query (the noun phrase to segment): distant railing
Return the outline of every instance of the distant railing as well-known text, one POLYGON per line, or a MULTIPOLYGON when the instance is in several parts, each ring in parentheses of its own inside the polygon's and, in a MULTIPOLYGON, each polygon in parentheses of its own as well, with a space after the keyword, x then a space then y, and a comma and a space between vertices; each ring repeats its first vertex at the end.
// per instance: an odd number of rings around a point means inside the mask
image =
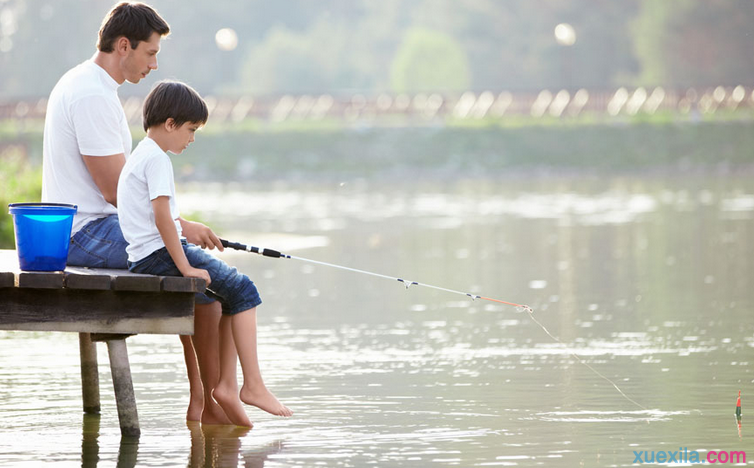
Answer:
MULTIPOLYGON (((351 121, 384 120, 398 124, 405 119, 430 121, 437 118, 478 119, 514 116, 573 118, 585 113, 607 117, 630 116, 642 113, 652 115, 659 111, 670 111, 686 114, 692 113, 710 114, 720 110, 754 109, 754 88, 742 86, 729 87, 719 86, 714 88, 675 90, 661 88, 621 88, 610 92, 581 89, 574 91, 560 90, 555 92, 544 90, 538 93, 484 92, 467 92, 453 95, 436 93, 363 95, 359 94, 343 97, 326 94, 318 95, 288 95, 256 98, 247 96, 233 98, 209 96, 205 99, 208 105, 212 123, 239 122, 251 118, 272 122, 297 121, 314 121, 328 119, 351 121)), ((45 118, 46 99, 0 103, 0 119, 32 120, 45 118)), ((130 97, 122 100, 126 115, 131 125, 140 125, 143 98, 130 97)))

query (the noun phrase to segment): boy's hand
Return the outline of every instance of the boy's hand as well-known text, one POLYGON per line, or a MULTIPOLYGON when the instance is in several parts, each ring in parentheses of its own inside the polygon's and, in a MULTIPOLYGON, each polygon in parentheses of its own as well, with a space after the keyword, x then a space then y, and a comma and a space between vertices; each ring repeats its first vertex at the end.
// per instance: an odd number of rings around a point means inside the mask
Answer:
POLYGON ((214 232, 207 226, 201 223, 189 221, 179 218, 183 233, 188 242, 201 247, 203 249, 208 248, 211 250, 216 247, 222 252, 224 249, 220 240, 214 232))
POLYGON ((193 267, 189 267, 180 273, 182 273, 184 277, 189 277, 202 279, 206 282, 206 286, 210 286, 211 280, 208 271, 203 269, 198 269, 193 267))

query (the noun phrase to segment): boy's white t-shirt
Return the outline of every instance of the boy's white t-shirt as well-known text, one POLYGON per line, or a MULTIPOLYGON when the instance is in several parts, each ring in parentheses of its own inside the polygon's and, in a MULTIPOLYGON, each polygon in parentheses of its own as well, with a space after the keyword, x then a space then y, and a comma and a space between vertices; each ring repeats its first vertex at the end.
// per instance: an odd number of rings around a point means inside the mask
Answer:
POLYGON ((43 149, 43 174, 42 201, 49 202, 77 204, 78 210, 73 220, 72 236, 90 221, 116 213, 116 208, 106 201, 85 165, 82 155, 93 156, 105 156, 123 153, 127 159, 131 151, 132 139, 125 114, 117 93, 119 85, 105 70, 92 61, 88 60, 71 69, 61 77, 49 97, 45 121, 43 149))
POLYGON ((145 137, 137 146, 128 159, 120 175, 117 193, 118 204, 117 211, 123 236, 129 245, 126 249, 130 263, 139 261, 165 245, 155 224, 155 218, 151 201, 160 196, 168 196, 171 216, 174 220, 179 237, 183 231, 178 220, 179 214, 175 199, 175 189, 172 164, 168 155, 150 137, 145 137))

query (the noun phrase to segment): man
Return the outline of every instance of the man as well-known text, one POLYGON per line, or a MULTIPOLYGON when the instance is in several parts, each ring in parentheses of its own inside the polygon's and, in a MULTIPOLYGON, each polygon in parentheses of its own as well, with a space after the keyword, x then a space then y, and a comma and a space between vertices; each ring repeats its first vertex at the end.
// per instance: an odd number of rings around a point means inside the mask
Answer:
MULTIPOLYGON (((161 39, 170 33, 169 26, 154 9, 144 3, 123 3, 114 6, 104 19, 100 30, 97 51, 92 58, 68 71, 55 86, 49 98, 44 131, 42 201, 78 204, 78 212, 74 218, 68 264, 104 268, 127 268, 126 242, 123 238, 117 218, 117 183, 120 173, 131 150, 132 140, 127 120, 117 93, 118 87, 125 81, 136 84, 158 67, 157 60, 161 39)), ((212 391, 219 377, 218 334, 221 309, 220 304, 204 296, 197 299, 194 338, 181 336, 192 394, 186 419, 210 424, 229 424, 230 420, 212 398, 212 391)), ((220 241, 207 226, 180 219, 184 236, 191 242, 204 248, 222 248, 220 241)))

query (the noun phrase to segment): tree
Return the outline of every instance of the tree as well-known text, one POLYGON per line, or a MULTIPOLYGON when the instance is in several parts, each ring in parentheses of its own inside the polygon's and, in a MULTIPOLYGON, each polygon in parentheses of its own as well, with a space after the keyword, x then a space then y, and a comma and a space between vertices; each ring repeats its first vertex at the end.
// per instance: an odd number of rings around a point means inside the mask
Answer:
POLYGON ((754 20, 754 2, 743 0, 683 0, 663 1, 643 0, 637 19, 634 23, 635 51, 641 68, 636 81, 641 85, 704 86, 750 84, 754 75, 754 37, 751 33, 751 25, 754 20))
POLYGON ((471 81, 468 59, 465 52, 455 39, 444 33, 423 28, 411 28, 407 32, 404 40, 397 52, 391 68, 391 79, 392 89, 397 92, 446 91, 462 91, 468 89, 471 81))

